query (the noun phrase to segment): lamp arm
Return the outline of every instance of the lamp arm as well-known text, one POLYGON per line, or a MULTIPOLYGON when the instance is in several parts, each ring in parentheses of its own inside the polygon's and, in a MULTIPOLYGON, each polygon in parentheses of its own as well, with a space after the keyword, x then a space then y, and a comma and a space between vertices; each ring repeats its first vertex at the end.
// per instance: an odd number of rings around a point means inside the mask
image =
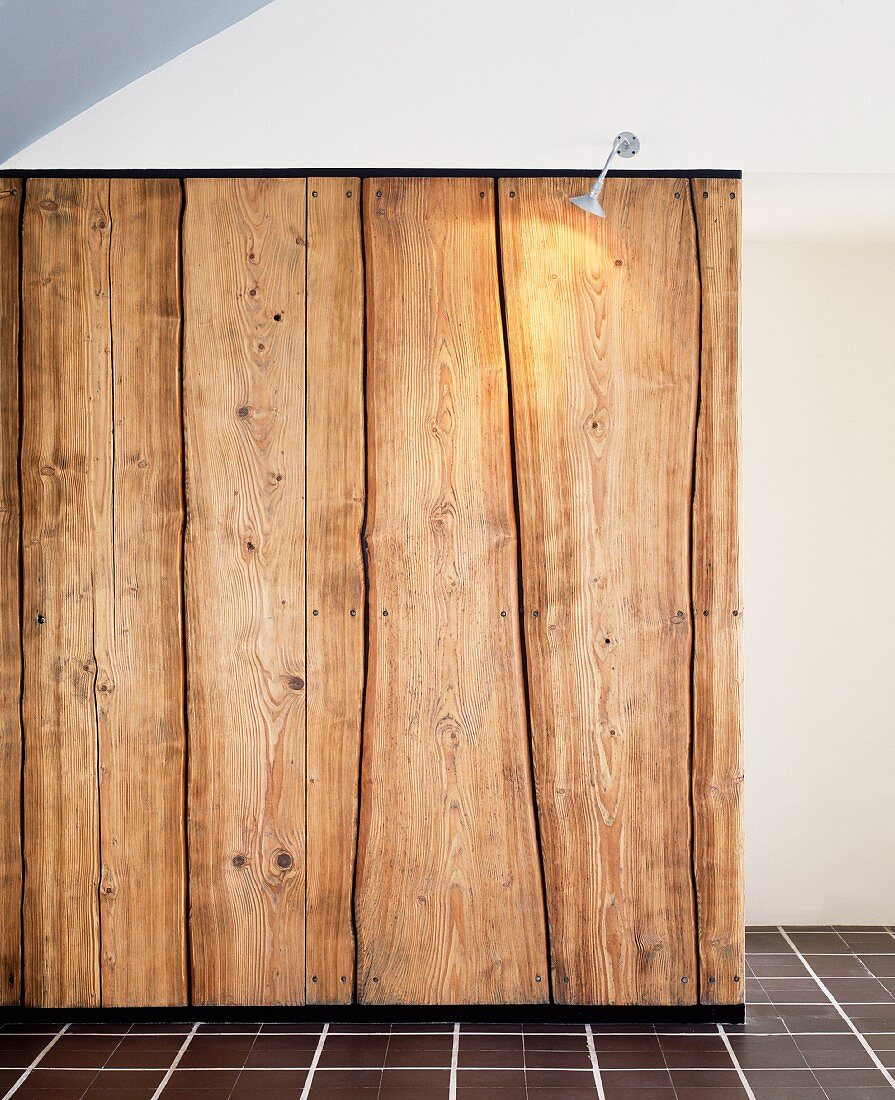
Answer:
POLYGON ((618 151, 622 143, 623 139, 623 135, 618 135, 614 141, 609 154, 601 171, 591 188, 589 193, 591 198, 597 198, 601 191, 612 160, 618 151))

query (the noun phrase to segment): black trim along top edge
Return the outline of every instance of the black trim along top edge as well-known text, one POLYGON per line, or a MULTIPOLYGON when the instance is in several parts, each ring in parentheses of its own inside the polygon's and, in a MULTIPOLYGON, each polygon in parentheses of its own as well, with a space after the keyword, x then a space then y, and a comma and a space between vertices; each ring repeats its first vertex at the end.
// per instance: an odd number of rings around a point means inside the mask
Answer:
MULTIPOLYGON (((220 178, 269 177, 304 178, 309 176, 370 178, 411 176, 436 177, 494 178, 571 176, 592 177, 598 175, 599 169, 504 169, 484 168, 442 169, 438 168, 374 169, 364 168, 320 169, 316 168, 300 169, 267 168, 239 169, 216 168, 182 169, 147 168, 143 169, 30 169, 22 167, 0 170, 0 178, 50 178, 57 177, 80 178, 220 178)), ((743 176, 740 170, 705 169, 669 170, 613 170, 608 173, 609 177, 626 178, 712 178, 739 179, 743 176)))

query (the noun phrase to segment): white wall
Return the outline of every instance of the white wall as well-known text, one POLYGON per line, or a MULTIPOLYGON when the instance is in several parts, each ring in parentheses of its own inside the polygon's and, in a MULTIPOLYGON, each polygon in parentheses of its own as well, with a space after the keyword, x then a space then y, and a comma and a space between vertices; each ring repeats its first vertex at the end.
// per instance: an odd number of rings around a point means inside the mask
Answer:
MULTIPOLYGON (((650 168, 723 168, 784 172, 895 172, 895 69, 895 6, 888 0, 751 0, 747 3, 636 0, 295 0, 278 0, 132 83, 11 158, 10 163, 28 167, 456 167, 597 167, 618 130, 632 129, 644 143, 635 165, 650 168)), ((102 68, 111 42, 103 20, 87 21, 96 39, 89 63, 102 68)), ((18 86, 1 109, 14 111, 18 86)), ((134 18, 134 34, 143 34, 145 18, 134 18)), ((117 0, 116 7, 134 8, 137 0, 117 0)))
MULTIPOLYGON (((827 221, 798 208, 816 186, 788 180, 791 234, 769 212, 768 193, 779 195, 787 180, 757 180, 745 203, 743 364, 747 910, 750 923, 805 922, 892 923, 895 911, 895 232, 869 208, 843 205, 843 190, 827 183, 827 221)), ((874 192, 881 211, 895 212, 895 184, 890 177, 874 192)))

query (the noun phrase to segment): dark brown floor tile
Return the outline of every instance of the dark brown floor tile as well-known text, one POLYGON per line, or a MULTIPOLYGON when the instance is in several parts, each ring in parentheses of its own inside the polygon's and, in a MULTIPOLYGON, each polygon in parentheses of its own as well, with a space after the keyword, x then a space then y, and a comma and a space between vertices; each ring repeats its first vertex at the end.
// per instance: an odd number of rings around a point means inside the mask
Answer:
POLYGON ((891 1100, 892 1090, 888 1084, 884 1086, 867 1086, 855 1088, 826 1088, 826 1094, 827 1100, 891 1100))
POLYGON ((889 930, 885 925, 834 925, 833 928, 837 933, 850 932, 858 933, 879 932, 885 932, 889 930))
POLYGON ((378 1086, 373 1088, 344 1086, 330 1088, 315 1077, 309 1095, 310 1100, 378 1100, 379 1094, 378 1086))
POLYGON ((878 1051, 895 1051, 895 1033, 875 1033, 871 1032, 864 1035, 873 1050, 878 1051))
POLYGON ((343 1089, 353 1087, 360 1089, 378 1087, 381 1081, 382 1075, 381 1069, 322 1069, 319 1064, 312 1082, 315 1087, 331 1089, 338 1088, 343 1089))
POLYGON ((754 976, 760 979, 778 977, 798 977, 805 976, 807 972, 805 967, 797 956, 791 953, 787 955, 783 954, 755 954, 750 957, 749 963, 754 976))
MULTIPOLYGON (((895 953, 887 954, 881 954, 861 953, 858 957, 862 964, 877 978, 895 978, 895 953)), ((891 940, 891 945, 895 949, 895 940, 891 940)))
POLYGON ((409 1088, 398 1086, 383 1084, 378 1095, 378 1100, 449 1100, 449 1084, 446 1080, 444 1083, 426 1085, 423 1089, 413 1087, 409 1088))
POLYGON ((816 1004, 818 1005, 797 1005, 779 1006, 781 1016, 789 1029, 793 1033, 818 1032, 822 1031, 833 1032, 843 1032, 849 1030, 847 1025, 835 1008, 831 1005, 816 1004))
POLYGON ((103 1071, 94 1078, 84 1096, 97 1100, 150 1100, 163 1077, 163 1072, 147 1071, 122 1071, 103 1071))
POLYGON ((676 1100, 675 1091, 671 1088, 649 1086, 645 1088, 635 1088, 604 1081, 604 1093, 607 1100, 676 1100))
POLYGON ((522 1069, 524 1065, 524 1056, 521 1046, 515 1050, 464 1050, 461 1045, 458 1055, 458 1066, 462 1069, 472 1069, 480 1067, 495 1068, 507 1068, 522 1069))
MULTIPOLYGON (((458 1084, 457 1093, 457 1100, 528 1100, 525 1088, 496 1089, 476 1086, 463 1086, 458 1084)), ((591 1095, 596 1095, 594 1091, 591 1095)))
POLYGON ((43 1034, 49 1036, 59 1031, 63 1024, 16 1022, 9 1022, 4 1024, 0 1025, 0 1033, 7 1034, 43 1034))
POLYGON ((797 931, 787 930, 788 935, 799 952, 803 954, 812 953, 843 953, 849 950, 844 940, 837 934, 831 932, 815 933, 808 931, 797 931))
POLYGON ((111 1034, 107 1036, 91 1035, 72 1035, 66 1034, 61 1037, 47 1052, 41 1059, 40 1064, 41 1068, 90 1068, 98 1070, 103 1066, 122 1040, 122 1034, 111 1034))
POLYGON ((462 1085, 466 1087, 511 1088, 525 1087, 525 1073, 520 1067, 506 1070, 494 1069, 484 1069, 479 1071, 467 1069, 458 1069, 457 1078, 458 1087, 462 1085))
POLYGON ((671 1071, 693 1069, 722 1070, 731 1068, 732 1064, 729 1053, 725 1050, 711 1052, 705 1051, 665 1051, 665 1058, 667 1066, 671 1071))
POLYGON ((781 1069, 796 1068, 807 1068, 807 1064, 794 1039, 790 1036, 730 1035, 729 1041, 740 1066, 745 1070, 751 1068, 777 1068, 781 1069))
POLYGON ((786 1088, 819 1088, 815 1077, 809 1068, 793 1069, 751 1068, 744 1068, 745 1075, 750 1084, 756 1092, 760 1090, 768 1095, 776 1095, 775 1089, 781 1091, 786 1088))
POLYGON ((784 953, 793 951, 790 946, 779 932, 775 931, 770 932, 746 932, 746 948, 747 956, 756 953, 784 953))
POLYGON ((183 1090, 230 1090, 235 1084, 239 1075, 239 1070, 224 1069, 186 1070, 177 1069, 173 1072, 166 1089, 165 1096, 168 1088, 183 1090))
POLYGON ((78 1035, 100 1037, 112 1035, 122 1035, 128 1032, 131 1024, 123 1021, 118 1022, 88 1023, 71 1023, 67 1029, 66 1036, 73 1036, 78 1035))
POLYGON ((162 1096, 163 1100, 230 1100, 231 1087, 200 1089, 185 1087, 181 1085, 173 1086, 169 1083, 163 1091, 162 1096))
POLYGON ((453 1036, 449 1034, 419 1033, 408 1034, 404 1033, 395 1033, 390 1036, 388 1048, 389 1055, 395 1052, 435 1051, 446 1053, 450 1059, 453 1046, 453 1036))
POLYGON ((525 1062, 527 1071, 542 1069, 568 1069, 573 1070, 592 1069, 592 1065, 588 1051, 553 1051, 539 1050, 529 1051, 526 1047, 525 1062))
POLYGON ((836 955, 806 954, 805 959, 819 978, 824 979, 830 977, 866 977, 871 976, 870 971, 858 957, 850 954, 836 955))
POLYGON ((487 1034, 489 1033, 469 1035, 461 1032, 459 1044, 459 1051, 461 1058, 465 1052, 472 1050, 494 1050, 517 1051, 521 1052, 523 1048, 523 1040, 521 1032, 513 1035, 487 1034))
POLYGON ((604 1052, 618 1053, 622 1055, 635 1052, 650 1053, 654 1052, 658 1055, 661 1049, 658 1035, 625 1035, 599 1034, 594 1031, 593 1040, 595 1049, 600 1056, 604 1052))
POLYGON ((849 1010, 849 1017, 861 1033, 872 1032, 895 1032, 895 1006, 852 1006, 849 1010))
POLYGON ((838 1070, 818 1069, 814 1071, 818 1081, 827 1091, 831 1088, 888 1087, 885 1078, 877 1068, 870 1069, 844 1069, 838 1070))
POLYGON ((19 1036, 3 1034, 0 1037, 0 1066, 7 1068, 17 1067, 24 1068, 30 1065, 47 1044, 51 1037, 46 1035, 38 1036, 19 1036))
POLYGON ((714 1033, 705 1035, 660 1035, 659 1040, 662 1050, 666 1052, 672 1051, 681 1052, 725 1052, 726 1048, 723 1039, 718 1033, 714 1033))
POLYGON ((746 1005, 746 1018, 743 1024, 732 1025, 725 1029, 730 1033, 748 1033, 753 1032, 786 1034, 787 1028, 776 1007, 763 1005, 756 1006, 746 1005))
POLYGON ((452 1050, 434 1049, 423 1047, 415 1049, 409 1048, 394 1049, 390 1046, 387 1053, 385 1068, 403 1069, 408 1068, 450 1068, 452 1057, 452 1050))
POLYGON ((742 1087, 739 1076, 730 1062, 727 1069, 670 1069, 673 1086, 680 1092, 680 1088, 703 1088, 742 1087))
MULTIPOLYGON (((598 1095, 595 1084, 591 1078, 589 1084, 575 1087, 564 1086, 560 1089, 548 1087, 542 1088, 538 1087, 534 1088, 529 1087, 527 1095, 529 1100, 594 1100, 598 1095)), ((503 1100, 498 1096, 492 1094, 494 1100, 503 1100)))
POLYGON ((196 1034, 192 1039, 184 1052, 179 1064, 182 1068, 233 1069, 242 1068, 254 1042, 254 1035, 245 1036, 237 1035, 200 1035, 196 1034))
POLYGON ((895 938, 887 932, 862 932, 843 932, 839 934, 850 950, 859 953, 887 953, 895 950, 895 938))
MULTIPOLYGON (((382 1074, 381 1088, 384 1092, 387 1088, 394 1089, 416 1090, 418 1096, 425 1095, 425 1090, 447 1088, 450 1080, 450 1069, 442 1069, 427 1070, 419 1069, 385 1069, 382 1074)), ((515 1071, 509 1071, 510 1076, 515 1071)))
POLYGON ((318 1063, 321 1068, 332 1068, 336 1067, 379 1068, 383 1066, 389 1040, 387 1036, 341 1035, 326 1038, 318 1063))
POLYGON ((605 1070, 601 1067, 601 1077, 605 1083, 610 1083, 615 1087, 625 1087, 631 1089, 658 1089, 673 1088, 670 1075, 667 1070, 635 1070, 631 1069, 605 1070))
POLYGON ((624 1052, 625 1051, 615 1052, 611 1051, 597 1052, 598 1063, 602 1069, 612 1070, 629 1069, 652 1070, 666 1070, 666 1065, 664 1056, 657 1043, 655 1050, 648 1050, 624 1052))
POLYGON ((182 1045, 183 1036, 129 1035, 123 1036, 121 1042, 108 1058, 105 1068, 112 1069, 166 1069, 171 1065, 182 1045))
POLYGON ((592 1068, 588 1067, 580 1070, 555 1068, 556 1069, 537 1069, 527 1068, 525 1078, 529 1088, 545 1088, 564 1089, 579 1088, 586 1082, 593 1082, 593 1073, 592 1068))
POLYGON ((471 1033, 477 1033, 481 1034, 492 1033, 522 1034, 523 1028, 523 1024, 493 1024, 472 1023, 468 1024, 461 1024, 460 1032, 462 1037, 471 1033))
POLYGON ((542 1034, 525 1032, 525 1050, 585 1052, 587 1051, 587 1041, 585 1033, 573 1034, 542 1034))
POLYGON ((240 1075, 230 1096, 230 1100, 258 1100, 262 1097, 266 1100, 296 1100, 305 1082, 307 1074, 305 1070, 258 1070, 244 1070, 240 1075))
POLYGON ((842 1005, 860 1003, 892 1003, 893 999, 891 994, 877 978, 829 978, 824 979, 824 983, 836 1000, 842 1005))
POLYGON ((809 977, 793 978, 766 980, 764 987, 772 1003, 777 1004, 810 1003, 819 1003, 828 1004, 829 1000, 813 978, 809 977))
POLYGON ((736 1085, 713 1086, 703 1087, 676 1087, 677 1100, 749 1100, 749 1095, 738 1080, 736 1085))
POLYGON ((63 1094, 70 1095, 74 1100, 78 1100, 97 1076, 96 1071, 84 1070, 67 1071, 38 1068, 32 1071, 15 1095, 17 1099, 30 1096, 34 1097, 53 1096, 55 1100, 63 1100, 63 1094))
POLYGON ((248 1055, 244 1064, 244 1070, 278 1069, 283 1070, 293 1069, 297 1070, 309 1068, 313 1057, 313 1052, 305 1050, 262 1050, 258 1051, 253 1049, 248 1055))

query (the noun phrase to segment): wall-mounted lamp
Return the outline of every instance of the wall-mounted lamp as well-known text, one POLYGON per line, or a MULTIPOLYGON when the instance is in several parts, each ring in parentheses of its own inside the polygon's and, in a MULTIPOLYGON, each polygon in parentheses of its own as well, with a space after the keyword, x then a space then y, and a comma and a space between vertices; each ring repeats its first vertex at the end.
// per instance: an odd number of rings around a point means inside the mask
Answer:
POLYGON ((589 213, 604 217, 605 213, 599 201, 599 197, 612 159, 617 153, 620 157, 627 158, 633 157, 640 150, 640 140, 632 133, 627 131, 618 134, 614 141, 608 157, 599 176, 595 181, 588 194, 570 198, 572 203, 589 213))

